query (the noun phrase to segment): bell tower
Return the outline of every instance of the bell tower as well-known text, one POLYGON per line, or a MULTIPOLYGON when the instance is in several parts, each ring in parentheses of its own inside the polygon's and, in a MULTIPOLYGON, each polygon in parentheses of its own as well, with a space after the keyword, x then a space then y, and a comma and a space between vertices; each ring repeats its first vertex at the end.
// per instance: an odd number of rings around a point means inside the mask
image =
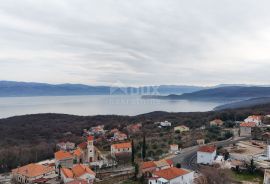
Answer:
POLYGON ((88 136, 87 141, 87 148, 88 158, 88 162, 90 163, 95 161, 95 154, 94 143, 93 145, 94 141, 94 136, 88 136))

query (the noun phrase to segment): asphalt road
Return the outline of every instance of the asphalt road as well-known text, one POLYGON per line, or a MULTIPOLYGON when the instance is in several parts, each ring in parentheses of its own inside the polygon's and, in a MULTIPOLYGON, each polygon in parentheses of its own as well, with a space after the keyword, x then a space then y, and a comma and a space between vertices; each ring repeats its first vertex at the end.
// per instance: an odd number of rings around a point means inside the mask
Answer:
MULTIPOLYGON (((171 158, 174 163, 175 166, 177 163, 181 163, 181 166, 184 168, 192 170, 198 170, 198 166, 196 162, 197 158, 197 151, 199 147, 200 146, 196 146, 192 147, 183 149, 179 155, 175 155, 175 157, 171 158)), ((249 137, 245 137, 243 138, 231 139, 223 141, 216 142, 214 143, 210 143, 216 145, 217 147, 221 146, 225 146, 236 143, 240 141, 248 140, 251 138, 249 137)))

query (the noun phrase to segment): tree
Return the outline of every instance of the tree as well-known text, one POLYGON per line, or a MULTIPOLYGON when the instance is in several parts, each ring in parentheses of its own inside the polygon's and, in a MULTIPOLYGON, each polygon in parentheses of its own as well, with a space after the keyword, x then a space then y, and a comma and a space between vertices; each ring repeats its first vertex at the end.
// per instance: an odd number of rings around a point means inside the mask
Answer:
POLYGON ((135 149, 133 140, 131 141, 132 147, 132 152, 131 159, 133 165, 135 162, 135 149))
POLYGON ((139 166, 136 162, 134 166, 135 168, 135 177, 136 179, 139 172, 139 166))
POLYGON ((146 154, 146 143, 145 134, 143 138, 142 151, 142 156, 143 160, 145 160, 146 154))
POLYGON ((175 132, 176 134, 180 134, 180 130, 176 130, 175 132))
POLYGON ((256 170, 256 166, 255 166, 253 158, 250 160, 250 164, 248 165, 247 166, 248 171, 250 174, 254 174, 255 170, 256 170))
POLYGON ((232 178, 230 170, 226 169, 215 168, 211 167, 202 167, 200 170, 200 171, 203 176, 198 179, 198 184, 230 184, 234 182, 232 178))
POLYGON ((226 150, 224 154, 224 159, 225 161, 228 160, 228 159, 230 155, 228 151, 226 150))

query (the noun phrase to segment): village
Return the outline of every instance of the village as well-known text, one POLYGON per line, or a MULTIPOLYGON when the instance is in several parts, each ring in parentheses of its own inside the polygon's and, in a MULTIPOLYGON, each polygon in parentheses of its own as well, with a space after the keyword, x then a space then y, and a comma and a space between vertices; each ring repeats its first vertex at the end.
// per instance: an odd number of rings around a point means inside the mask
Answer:
POLYGON ((169 183, 198 184, 208 183, 209 177, 213 177, 213 173, 218 173, 224 171, 228 171, 232 172, 236 179, 231 183, 239 183, 244 182, 270 184, 270 126, 266 124, 270 120, 270 116, 254 115, 250 115, 242 122, 234 121, 226 122, 219 119, 214 119, 199 128, 191 129, 189 127, 176 122, 165 121, 150 123, 140 122, 131 124, 126 127, 115 127, 109 130, 103 125, 94 126, 89 129, 82 130, 82 138, 84 141, 78 144, 69 141, 63 142, 59 142, 56 146, 57 150, 54 154, 54 158, 26 165, 13 169, 11 173, 6 173, 0 176, 0 183, 6 183, 39 184, 43 183, 54 184, 58 183, 73 184, 95 183, 100 184, 127 183, 131 183, 165 184, 169 183), (255 176, 250 178, 244 176, 255 176), (149 131, 141 131, 144 129, 149 131))

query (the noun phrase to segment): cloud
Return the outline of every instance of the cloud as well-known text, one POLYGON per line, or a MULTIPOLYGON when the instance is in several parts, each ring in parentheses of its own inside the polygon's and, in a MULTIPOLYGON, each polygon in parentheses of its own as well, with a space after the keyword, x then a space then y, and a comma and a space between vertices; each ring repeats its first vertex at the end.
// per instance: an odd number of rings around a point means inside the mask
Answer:
POLYGON ((269 84, 270 73, 266 69, 270 64, 270 56, 269 52, 270 44, 270 27, 267 23, 270 17, 270 13, 267 8, 270 4, 267 0, 263 0, 258 3, 251 0, 237 0, 220 1, 208 0, 202 1, 196 0, 188 1, 171 0, 167 1, 159 0, 131 1, 119 0, 69 0, 48 1, 34 0, 13 0, 0 3, 0 79, 5 80, 35 81, 39 82, 62 83, 66 82, 81 83, 96 85, 113 84, 119 81, 128 85, 171 84, 181 84, 212 85, 220 83, 240 83, 269 84))

